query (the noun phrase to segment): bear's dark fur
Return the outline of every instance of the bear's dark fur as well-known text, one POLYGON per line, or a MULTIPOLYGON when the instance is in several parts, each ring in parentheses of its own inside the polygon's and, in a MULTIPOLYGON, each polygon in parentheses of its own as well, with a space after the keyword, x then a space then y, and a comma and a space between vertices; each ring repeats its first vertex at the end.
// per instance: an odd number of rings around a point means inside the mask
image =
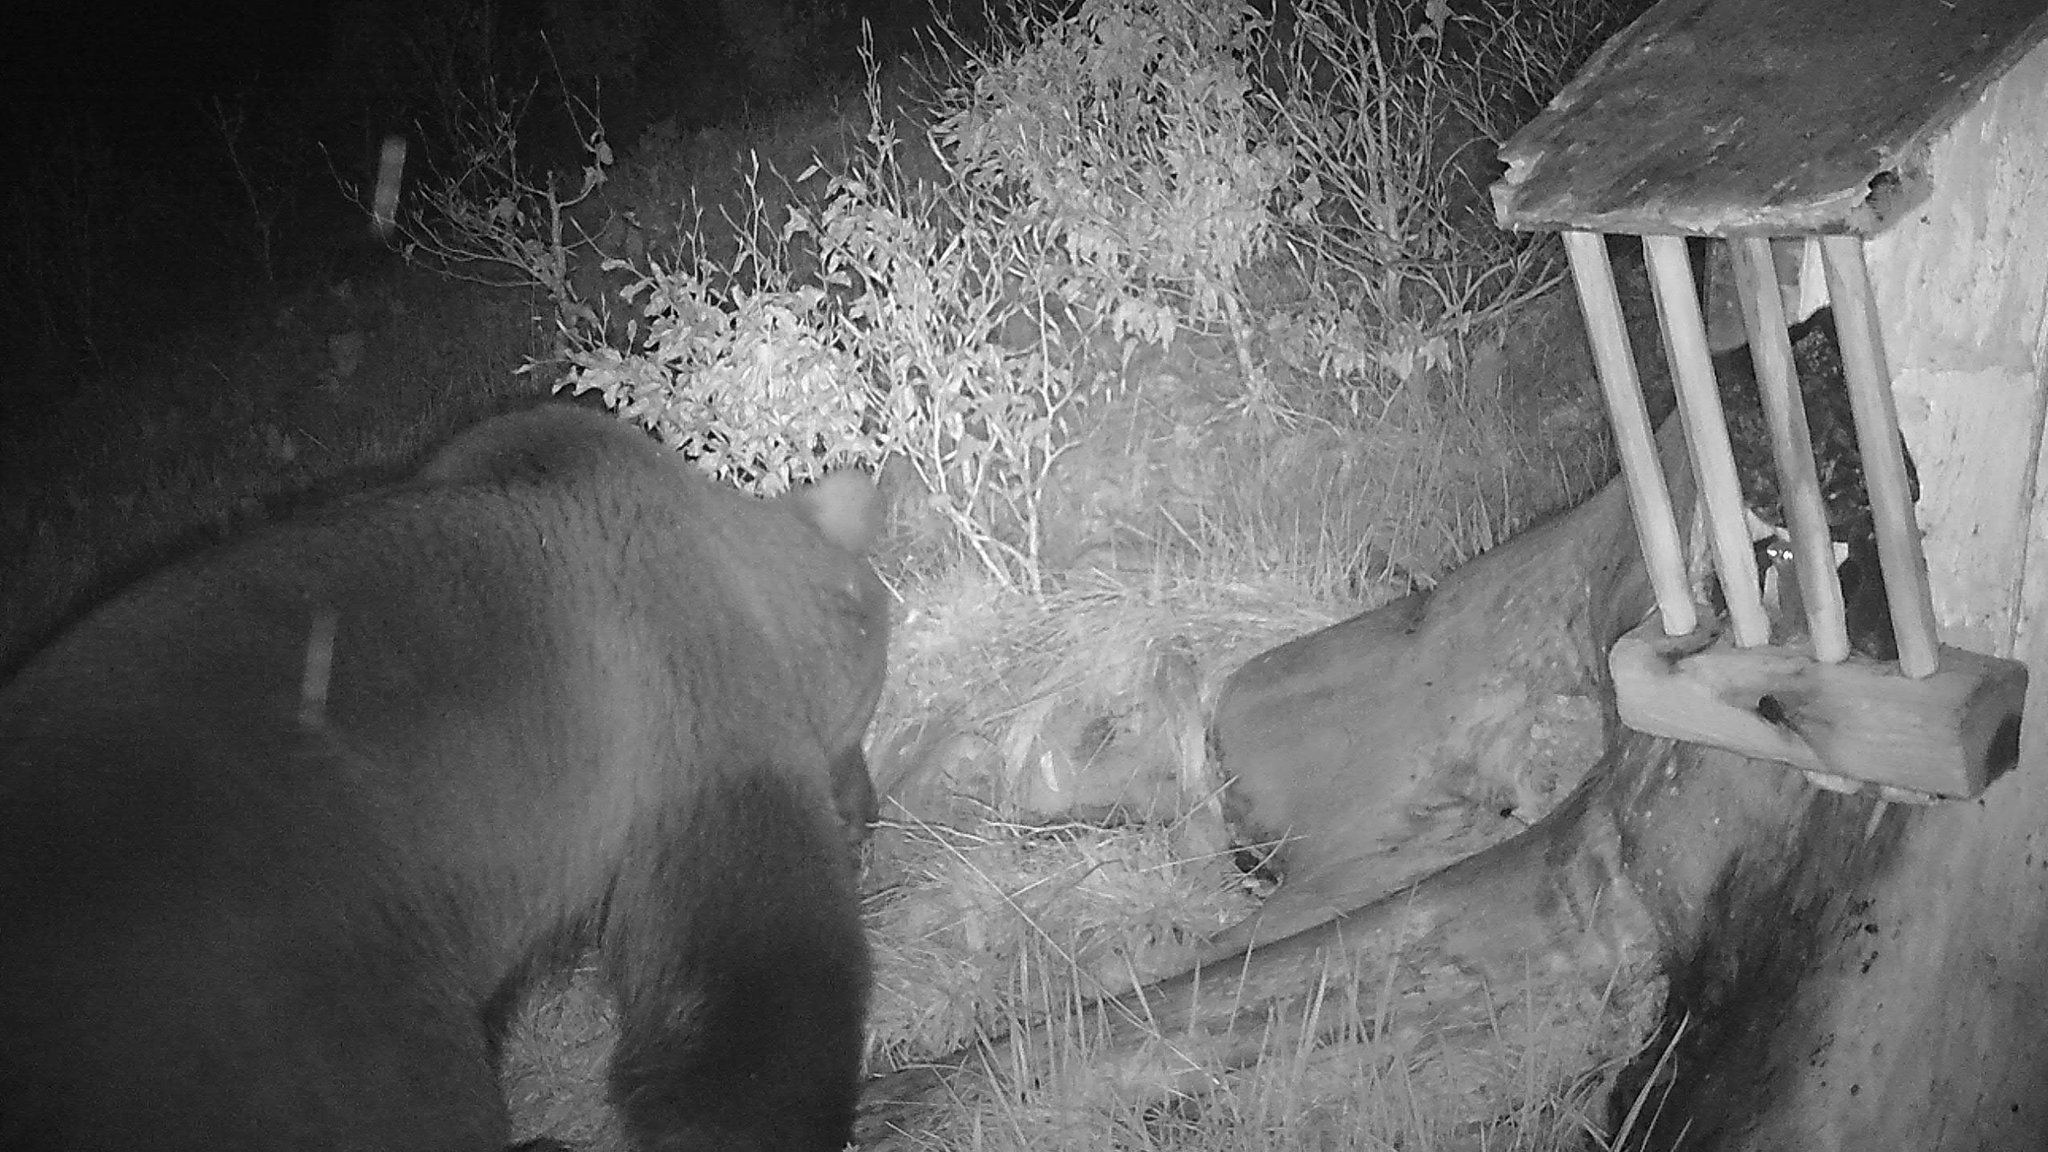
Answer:
POLYGON ((501 1149, 509 1135, 496 1075, 497 1040, 523 985, 591 942, 621 1014, 610 1087, 632 1137, 646 1149, 837 1150, 850 1137, 869 975, 848 838, 873 812, 861 743, 885 670, 887 596, 861 554, 871 530, 873 489, 849 476, 773 503, 718 489, 638 432, 599 414, 555 407, 489 421, 451 444, 409 484, 362 496, 172 568, 118 596, 59 638, 0 692, 0 1149, 146 1150, 501 1149))

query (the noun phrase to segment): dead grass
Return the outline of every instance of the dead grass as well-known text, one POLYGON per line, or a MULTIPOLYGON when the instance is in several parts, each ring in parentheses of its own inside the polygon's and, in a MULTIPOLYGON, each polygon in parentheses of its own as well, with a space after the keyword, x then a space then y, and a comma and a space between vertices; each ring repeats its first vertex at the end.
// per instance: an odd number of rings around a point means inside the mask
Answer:
POLYGON ((1192 965, 1207 935, 1236 921, 1256 906, 1225 855, 1188 856, 1170 827, 1108 829, 1084 824, 1026 825, 991 823, 972 830, 890 821, 880 830, 870 875, 869 920, 877 950, 877 980, 870 1024, 870 1067, 887 1068, 934 1059, 970 1042, 1182 970, 1192 965))
MULTIPOLYGON (((956 1080, 957 1102, 920 1131, 895 1133, 887 1147, 939 1150, 1134 1149, 1215 1152, 1225 1149, 1417 1149, 1539 1152, 1604 1144, 1606 1094, 1654 1023, 1655 987, 1603 995, 1533 982, 1524 998, 1494 1006, 1484 1019, 1456 1028, 1426 1031, 1400 1022, 1413 1016, 1402 1000, 1413 975, 1398 957, 1382 957, 1359 969, 1327 967, 1302 1001, 1283 1009, 1239 1016, 1244 1058, 1234 1066, 1188 1065, 1166 1037, 1141 1052, 1106 1059, 1074 1000, 1052 1006, 1049 1025, 1019 1042, 1020 1029, 978 1037, 967 1067, 982 1074, 956 1080)), ((1059 1001, 1061 976, 1044 977, 1059 1001)), ((1219 986, 1207 995, 1229 999, 1234 989, 1219 986)))

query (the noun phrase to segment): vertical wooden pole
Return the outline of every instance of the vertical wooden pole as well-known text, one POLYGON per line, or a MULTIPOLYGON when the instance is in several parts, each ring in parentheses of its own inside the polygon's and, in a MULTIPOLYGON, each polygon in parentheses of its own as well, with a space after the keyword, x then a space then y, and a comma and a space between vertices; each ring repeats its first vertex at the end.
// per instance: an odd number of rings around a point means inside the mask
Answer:
POLYGON ((1794 374, 1792 355, 1770 240, 1758 237, 1732 240, 1737 286, 1780 481, 1780 502, 1791 534, 1798 579, 1815 658, 1826 663, 1838 663, 1850 654, 1844 606, 1800 388, 1794 374))
POLYGON ((1673 636, 1689 634, 1697 628, 1697 613, 1685 575, 1683 548, 1644 400, 1602 234, 1568 230, 1563 233, 1599 377, 1613 428, 1630 499, 1637 540, 1643 553, 1665 633, 1673 636))
POLYGON ((1709 535, 1735 642, 1740 647, 1756 647, 1769 641, 1768 620, 1764 612, 1744 507, 1688 257, 1684 236, 1645 236, 1644 244, 1652 281, 1664 322, 1663 336, 1674 368, 1676 390, 1701 496, 1706 508, 1709 535))
POLYGON ((1822 251, 1850 397, 1863 473, 1875 526, 1881 568, 1891 612, 1901 673, 1916 678, 1931 675, 1939 665, 1939 651, 1926 564, 1913 508, 1879 322, 1865 264, 1861 237, 1830 236, 1822 238, 1822 251))

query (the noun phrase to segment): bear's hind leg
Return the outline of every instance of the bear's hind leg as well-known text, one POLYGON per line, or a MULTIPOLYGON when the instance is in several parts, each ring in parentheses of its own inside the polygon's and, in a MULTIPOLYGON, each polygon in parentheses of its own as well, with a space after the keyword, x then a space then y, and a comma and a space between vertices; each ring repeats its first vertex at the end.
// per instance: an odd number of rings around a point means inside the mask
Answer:
POLYGON ((858 1090, 870 967, 850 856, 831 798, 767 771, 707 785, 685 835, 643 846, 615 888, 604 934, 607 976, 619 999, 621 1032, 611 1071, 611 1093, 639 1147, 674 1152, 838 1152, 850 1138, 858 1090))

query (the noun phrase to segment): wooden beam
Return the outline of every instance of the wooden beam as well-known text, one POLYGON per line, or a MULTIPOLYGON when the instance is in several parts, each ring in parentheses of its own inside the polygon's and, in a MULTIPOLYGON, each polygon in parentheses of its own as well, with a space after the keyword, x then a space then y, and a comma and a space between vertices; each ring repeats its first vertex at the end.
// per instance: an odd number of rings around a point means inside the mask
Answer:
POLYGON ((1865 265, 1861 238, 1848 236, 1823 237, 1822 249, 1868 496, 1876 530, 1880 564, 1891 612, 1901 671, 1910 678, 1931 675, 1940 662, 1929 579, 1903 454, 1889 369, 1883 351, 1881 329, 1865 265))
POLYGON ((2028 678, 2024 664, 1943 646, 1935 671, 1920 680, 1903 677, 1893 665, 1856 657, 1835 664, 1818 661, 1806 650, 1771 646, 1738 648, 1705 631, 1693 637, 1671 637, 1641 626, 1618 640, 1609 654, 1621 720, 1639 731, 1718 747, 1845 780, 1864 781, 1891 789, 1884 798, 1923 801, 1972 797, 2016 763, 2020 720, 2028 678))
POLYGON ((1684 549, 1635 366, 1635 361, 1602 234, 1572 231, 1563 234, 1623 470, 1639 547, 1645 560, 1665 632, 1674 636, 1692 633, 1699 624, 1685 572, 1684 549))
POLYGON ((1684 239, 1676 236, 1648 236, 1643 239, 1666 346, 1670 356, 1683 425, 1707 515, 1709 535, 1735 642, 1748 648, 1769 641, 1769 623, 1763 609, 1758 578, 1738 478, 1684 239))
POLYGON ((1762 237, 1730 240, 1749 345, 1780 480, 1780 503, 1790 532, 1801 596, 1815 657, 1825 663, 1840 662, 1850 654, 1844 605, 1799 382, 1796 377, 1771 241, 1762 237))

